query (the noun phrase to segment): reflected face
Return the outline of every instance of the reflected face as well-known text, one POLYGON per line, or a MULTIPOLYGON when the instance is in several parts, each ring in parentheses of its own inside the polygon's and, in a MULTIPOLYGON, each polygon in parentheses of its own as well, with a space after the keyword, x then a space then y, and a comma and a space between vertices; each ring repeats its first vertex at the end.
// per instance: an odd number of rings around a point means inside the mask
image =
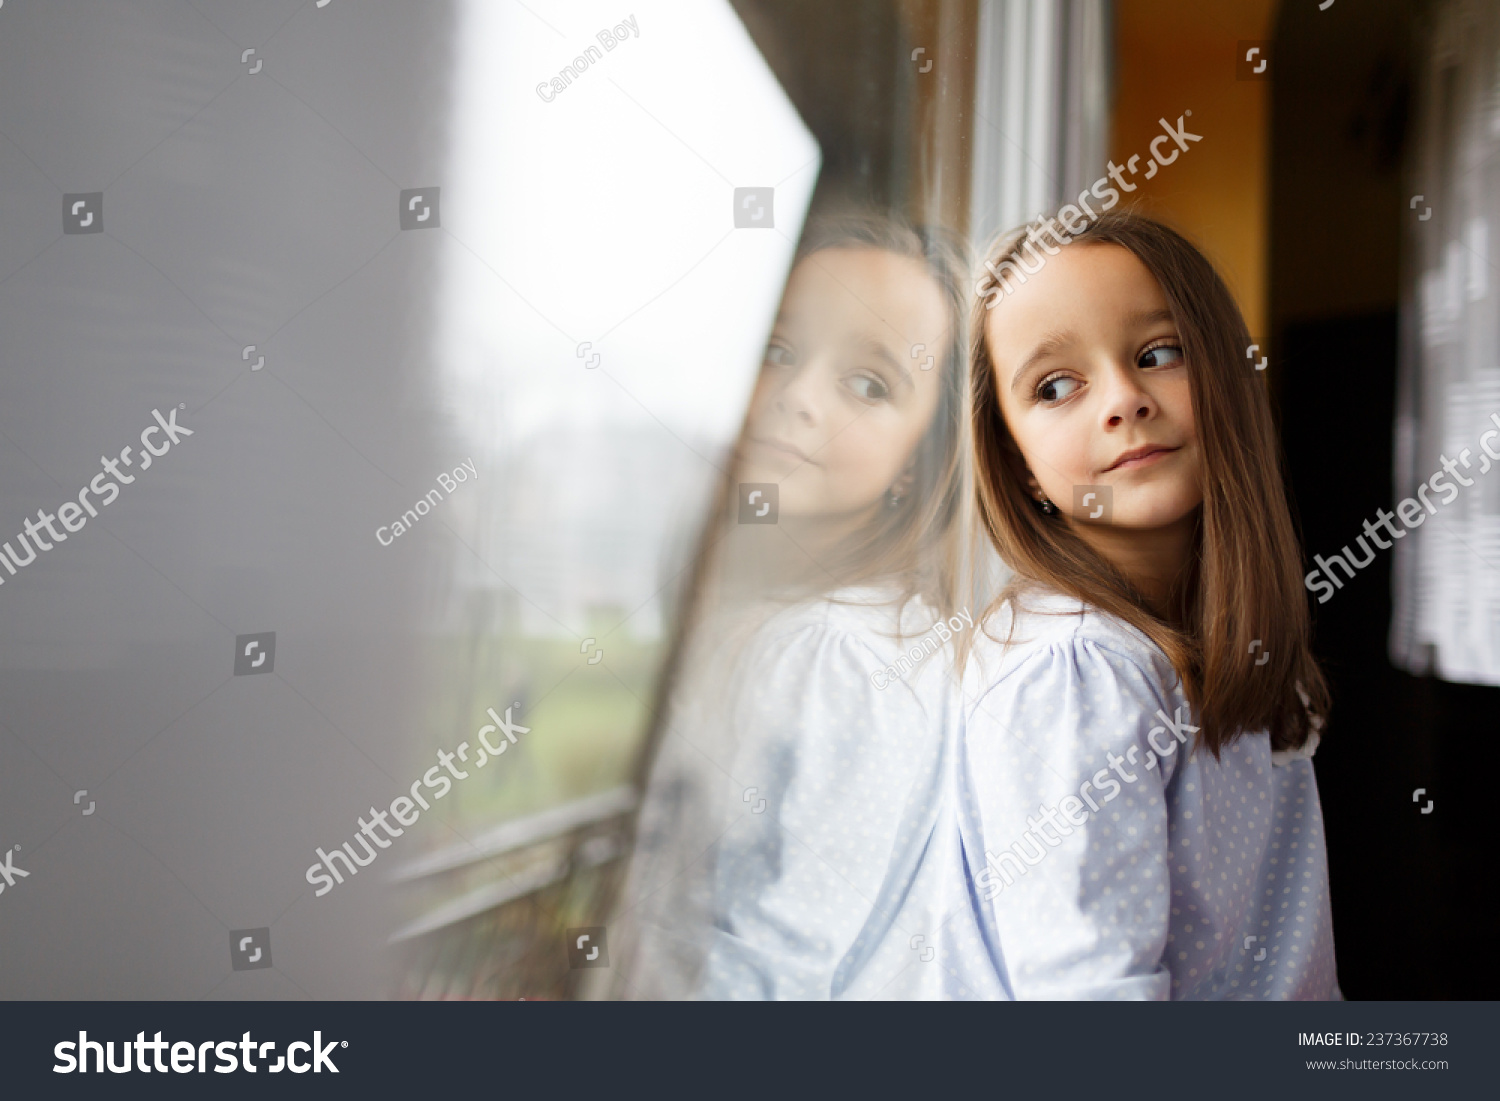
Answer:
POLYGON ((804 258, 791 273, 754 394, 740 454, 739 481, 779 482, 779 507, 782 517, 861 521, 883 506, 888 489, 902 494, 911 479, 911 459, 940 402, 940 368, 920 369, 930 354, 940 361, 948 334, 948 317, 940 287, 919 261, 870 248, 831 248, 804 258), (911 354, 915 344, 926 346, 916 359, 911 354))
POLYGON ((1076 243, 1049 258, 1044 268, 994 310, 985 325, 1002 413, 1035 481, 1032 496, 1046 495, 1077 526, 1145 530, 1164 528, 1185 519, 1203 500, 1201 463, 1189 382, 1190 370, 1165 295, 1146 267, 1128 249, 1112 244, 1076 243))

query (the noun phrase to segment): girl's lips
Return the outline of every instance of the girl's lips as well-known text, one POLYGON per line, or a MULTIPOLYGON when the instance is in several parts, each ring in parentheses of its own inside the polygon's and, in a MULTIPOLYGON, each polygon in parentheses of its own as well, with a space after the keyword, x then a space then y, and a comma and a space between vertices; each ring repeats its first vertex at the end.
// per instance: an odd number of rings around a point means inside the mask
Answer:
POLYGON ((1149 449, 1138 449, 1115 463, 1112 467, 1106 468, 1106 472, 1116 470, 1138 468, 1150 465, 1179 450, 1180 448, 1154 447, 1149 449))
POLYGON ((748 442, 753 446, 806 463, 811 461, 807 455, 793 445, 761 438, 751 437, 748 442))

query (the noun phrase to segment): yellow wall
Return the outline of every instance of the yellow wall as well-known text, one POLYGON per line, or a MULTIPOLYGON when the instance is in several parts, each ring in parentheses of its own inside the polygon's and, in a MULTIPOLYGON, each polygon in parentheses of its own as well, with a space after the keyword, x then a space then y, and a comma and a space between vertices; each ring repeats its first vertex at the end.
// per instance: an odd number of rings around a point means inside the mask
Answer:
POLYGON ((1132 154, 1142 156, 1135 179, 1140 189, 1128 196, 1135 209, 1173 226, 1197 244, 1216 265, 1240 304, 1253 337, 1268 335, 1267 285, 1269 236, 1269 81, 1235 79, 1238 42, 1271 39, 1278 0, 1116 0, 1115 103, 1109 147, 1112 161, 1122 166, 1132 154), (1160 117, 1173 122, 1191 108, 1186 128, 1204 139, 1149 181, 1142 181, 1152 137, 1161 132, 1160 117))

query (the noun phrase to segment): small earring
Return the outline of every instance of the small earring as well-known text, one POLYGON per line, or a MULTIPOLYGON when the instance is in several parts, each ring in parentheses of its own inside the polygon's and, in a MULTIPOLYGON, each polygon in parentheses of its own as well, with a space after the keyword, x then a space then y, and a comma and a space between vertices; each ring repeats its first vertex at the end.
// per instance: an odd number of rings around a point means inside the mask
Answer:
POLYGON ((1038 509, 1045 515, 1050 517, 1056 515, 1058 511, 1056 505, 1048 498, 1044 497, 1036 502, 1038 509))
POLYGON ((902 498, 893 489, 889 489, 887 495, 887 503, 889 508, 896 509, 899 505, 902 498))

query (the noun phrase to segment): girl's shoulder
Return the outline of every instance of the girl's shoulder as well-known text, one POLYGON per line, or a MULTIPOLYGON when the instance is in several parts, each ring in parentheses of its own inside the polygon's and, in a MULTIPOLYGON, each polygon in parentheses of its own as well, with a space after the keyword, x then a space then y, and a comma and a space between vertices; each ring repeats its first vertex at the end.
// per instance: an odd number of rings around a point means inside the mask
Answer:
POLYGON ((809 662, 841 650, 880 658, 882 663, 907 650, 912 642, 934 632, 939 614, 919 595, 905 597, 894 589, 878 586, 845 587, 817 598, 786 605, 768 606, 754 635, 752 649, 759 655, 809 662))
POLYGON ((1022 690, 1026 682, 1055 684, 1085 681, 1091 673, 1108 669, 1127 680, 1153 688, 1155 696, 1170 697, 1177 688, 1178 676, 1166 654, 1146 635, 1122 619, 1078 599, 1050 589, 1034 585, 1011 596, 979 624, 965 673, 969 696, 995 689, 1022 690))
POLYGON ((728 709, 741 754, 760 759, 780 753, 793 743, 803 757, 841 746, 857 752, 858 747, 908 742, 952 716, 945 693, 953 689, 951 653, 939 644, 913 645, 907 632, 932 624, 933 614, 919 601, 891 602, 889 592, 850 589, 778 610, 758 628, 727 688, 728 709))

